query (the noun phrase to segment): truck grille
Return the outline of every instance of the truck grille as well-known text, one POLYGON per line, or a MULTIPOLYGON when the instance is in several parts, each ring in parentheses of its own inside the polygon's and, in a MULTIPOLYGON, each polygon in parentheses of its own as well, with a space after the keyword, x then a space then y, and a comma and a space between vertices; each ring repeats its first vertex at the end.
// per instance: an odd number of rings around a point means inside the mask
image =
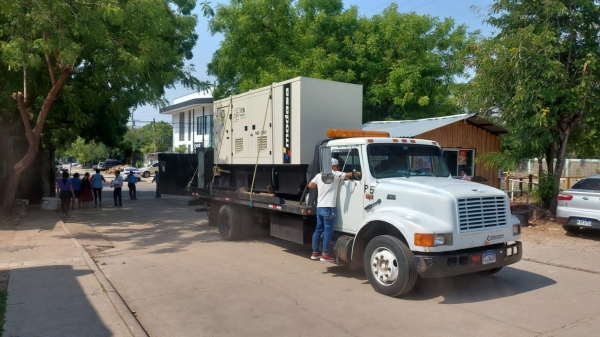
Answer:
POLYGON ((460 229, 461 232, 465 232, 483 230, 499 227, 507 226, 508 220, 508 203, 506 197, 483 197, 481 198, 470 198, 458 199, 458 213, 460 229))

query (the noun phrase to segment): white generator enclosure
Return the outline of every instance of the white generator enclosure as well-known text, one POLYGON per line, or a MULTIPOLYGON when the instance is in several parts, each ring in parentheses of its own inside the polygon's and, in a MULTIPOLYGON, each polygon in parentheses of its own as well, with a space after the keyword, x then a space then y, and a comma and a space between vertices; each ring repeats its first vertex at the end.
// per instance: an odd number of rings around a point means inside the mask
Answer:
POLYGON ((313 161, 315 145, 319 140, 326 138, 327 129, 362 129, 362 86, 358 85, 303 77, 299 77, 214 102, 215 115, 214 127, 215 165, 238 164, 255 165, 258 157, 258 164, 280 165, 285 164, 309 164, 313 161))

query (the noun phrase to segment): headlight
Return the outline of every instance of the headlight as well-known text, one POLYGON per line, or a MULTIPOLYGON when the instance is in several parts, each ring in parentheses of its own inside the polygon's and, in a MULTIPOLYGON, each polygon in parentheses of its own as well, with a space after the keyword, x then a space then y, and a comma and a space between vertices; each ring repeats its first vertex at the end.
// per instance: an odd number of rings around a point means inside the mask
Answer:
POLYGON ((453 243, 452 237, 452 233, 442 234, 426 234, 416 233, 414 243, 416 246, 431 247, 439 246, 444 245, 452 245, 453 243))
POLYGON ((519 235, 521 232, 521 226, 519 225, 513 225, 513 235, 519 235))

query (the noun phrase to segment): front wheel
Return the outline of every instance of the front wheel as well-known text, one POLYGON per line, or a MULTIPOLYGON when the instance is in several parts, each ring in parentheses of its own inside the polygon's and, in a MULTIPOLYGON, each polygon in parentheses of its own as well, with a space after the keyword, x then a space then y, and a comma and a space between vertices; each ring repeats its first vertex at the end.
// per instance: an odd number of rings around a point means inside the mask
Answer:
POLYGON ((413 254, 407 245, 397 238, 389 235, 383 235, 373 238, 367 245, 364 255, 364 269, 369 282, 375 291, 385 295, 395 297, 403 295, 411 291, 415 285, 418 275, 415 267, 413 254))
POLYGON ((144 172, 143 173, 143 177, 146 178, 150 177, 150 172, 146 171, 144 172))

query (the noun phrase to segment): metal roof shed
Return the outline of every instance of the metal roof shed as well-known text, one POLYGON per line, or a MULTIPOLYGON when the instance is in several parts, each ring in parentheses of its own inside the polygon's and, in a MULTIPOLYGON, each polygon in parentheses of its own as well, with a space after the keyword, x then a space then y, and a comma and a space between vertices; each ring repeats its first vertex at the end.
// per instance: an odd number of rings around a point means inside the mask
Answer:
POLYGON ((415 120, 393 121, 376 121, 363 124, 363 130, 388 131, 392 137, 426 139, 436 141, 442 146, 447 163, 452 174, 457 176, 460 170, 465 170, 475 181, 499 188, 500 184, 498 170, 485 168, 483 163, 474 163, 475 157, 486 153, 499 151, 500 147, 499 135, 508 132, 504 128, 479 117, 475 114, 461 114, 448 116, 415 120))

